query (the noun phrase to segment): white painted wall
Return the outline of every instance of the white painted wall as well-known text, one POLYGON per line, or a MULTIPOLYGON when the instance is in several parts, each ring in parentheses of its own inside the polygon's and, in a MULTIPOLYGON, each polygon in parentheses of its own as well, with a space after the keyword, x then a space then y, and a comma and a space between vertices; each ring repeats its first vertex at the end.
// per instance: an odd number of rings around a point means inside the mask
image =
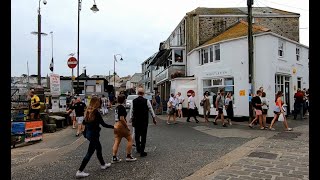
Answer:
MULTIPOLYGON (((284 58, 279 59, 278 54, 278 45, 279 37, 272 34, 264 34, 266 35, 254 36, 254 63, 255 68, 254 76, 255 80, 254 87, 254 92, 262 85, 270 102, 270 109, 268 113, 269 118, 273 116, 275 92, 275 74, 281 74, 290 76, 290 109, 293 110, 294 95, 295 91, 294 86, 297 86, 297 77, 303 77, 302 88, 309 88, 308 48, 301 46, 300 54, 301 57, 299 62, 296 61, 296 49, 297 43, 286 40, 285 53, 284 58), (293 73, 293 69, 297 69, 296 73, 293 73)), ((188 56, 187 68, 188 76, 196 75, 197 89, 196 93, 197 99, 201 99, 203 96, 203 79, 212 78, 225 77, 229 76, 234 78, 234 112, 235 116, 249 116, 248 103, 249 90, 248 75, 248 47, 247 38, 244 38, 220 43, 220 54, 221 60, 199 66, 199 51, 192 51, 188 56), (245 96, 239 96, 239 90, 245 90, 245 96), (221 72, 224 71, 226 75, 216 75, 215 72, 221 72)), ((211 114, 216 115, 217 114, 214 108, 211 108, 211 114)), ((203 109, 199 106, 199 113, 203 115, 203 109)))
MULTIPOLYGON (((189 60, 196 65, 190 66, 190 73, 194 72, 198 84, 198 88, 196 92, 196 95, 200 100, 203 96, 203 80, 208 79, 224 77, 234 77, 234 111, 235 115, 242 116, 248 116, 249 113, 248 108, 248 83, 247 42, 245 38, 238 40, 220 43, 220 61, 214 61, 214 62, 202 65, 199 65, 199 52, 195 51, 189 56, 189 60), (240 90, 246 90, 246 96, 238 96, 240 90), (225 71, 225 75, 214 75, 214 73, 220 72, 225 71)), ((210 114, 215 115, 218 113, 212 106, 210 114)), ((199 106, 199 113, 203 115, 203 108, 199 106)))
POLYGON ((256 91, 260 86, 263 86, 270 102, 270 109, 267 116, 273 116, 273 110, 275 106, 274 99, 275 101, 275 74, 279 74, 291 77, 290 78, 290 109, 293 110, 294 100, 294 94, 297 89, 297 77, 302 77, 302 88, 309 88, 308 48, 299 45, 299 44, 288 41, 284 39, 285 43, 284 53, 284 57, 280 58, 278 55, 278 49, 279 37, 272 35, 265 35, 261 36, 257 36, 255 40, 255 58, 256 62, 255 69, 256 69, 255 76, 255 87, 256 91), (300 61, 296 61, 296 48, 298 45, 300 48, 300 61), (296 73, 294 73, 294 69, 296 69, 296 73))

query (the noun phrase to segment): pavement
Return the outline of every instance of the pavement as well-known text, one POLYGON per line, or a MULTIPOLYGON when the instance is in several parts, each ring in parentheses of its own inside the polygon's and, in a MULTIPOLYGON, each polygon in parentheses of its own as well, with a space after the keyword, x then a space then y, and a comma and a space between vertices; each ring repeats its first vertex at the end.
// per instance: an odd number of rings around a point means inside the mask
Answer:
MULTIPOLYGON (((187 123, 185 118, 177 119, 178 124, 166 125, 166 115, 159 115, 157 125, 149 124, 146 150, 148 153, 148 157, 140 158, 137 153, 133 153, 139 160, 135 162, 114 164, 106 170, 101 170, 97 158, 93 155, 85 170, 91 175, 85 179, 152 179, 156 180, 197 179, 301 179, 308 179, 308 153, 309 147, 308 120, 299 121, 295 120, 289 120, 289 126, 294 128, 294 132, 284 132, 280 123, 276 124, 276 131, 260 130, 258 128, 250 129, 247 122, 233 122, 232 126, 222 127, 220 121, 218 126, 209 123, 205 123, 203 118, 199 118, 200 123, 191 122, 187 123)), ((82 136, 74 137, 75 130, 69 127, 55 133, 44 134, 44 141, 28 146, 12 149, 12 179, 75 179, 75 174, 87 150, 89 142, 82 136)), ((113 130, 103 128, 100 137, 105 161, 110 162, 112 156, 113 130)), ((121 158, 125 158, 125 151, 126 141, 124 140, 120 143, 119 154, 121 158)), ((111 110, 109 115, 104 117, 106 123, 113 124, 114 115, 111 110)))
MULTIPOLYGON (((210 123, 205 125, 198 129, 204 132, 216 136, 223 137, 238 136, 255 138, 209 164, 184 179, 189 180, 204 179, 209 180, 213 179, 218 180, 235 180, 239 179, 248 180, 252 179, 263 180, 305 180, 309 179, 309 119, 301 120, 292 120, 289 116, 288 120, 289 126, 295 129, 291 132, 287 132, 281 129, 281 123, 277 122, 276 127, 278 127, 276 131, 264 130, 259 130, 257 125, 257 130, 244 130, 241 128, 233 129, 234 125, 246 127, 248 126, 248 122, 233 122, 233 126, 226 128, 221 131, 219 127, 213 130, 210 123)), ((177 120, 181 122, 186 121, 185 117, 177 120)), ((201 118, 197 118, 203 123, 205 119, 201 118)), ((166 120, 166 116, 162 116, 162 120, 166 120)))

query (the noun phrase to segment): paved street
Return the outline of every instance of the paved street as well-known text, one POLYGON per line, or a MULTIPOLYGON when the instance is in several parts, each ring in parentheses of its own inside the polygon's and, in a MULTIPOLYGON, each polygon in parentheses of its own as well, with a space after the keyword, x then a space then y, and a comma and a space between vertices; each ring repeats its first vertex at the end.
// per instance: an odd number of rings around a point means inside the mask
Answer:
MULTIPOLYGON (((249 179, 255 177, 262 179, 279 179, 289 177, 294 177, 307 180, 308 160, 308 121, 289 121, 290 125, 294 128, 294 132, 283 133, 282 126, 277 124, 276 131, 265 131, 247 128, 247 122, 236 122, 231 126, 227 128, 204 123, 203 119, 199 118, 202 122, 198 124, 194 122, 186 123, 185 118, 179 119, 179 125, 166 125, 164 120, 167 116, 159 116, 157 125, 150 125, 148 130, 147 147, 148 156, 144 158, 137 156, 138 161, 129 163, 123 162, 113 165, 108 170, 101 170, 95 154, 85 169, 90 175, 87 179, 164 179, 168 180, 179 179, 249 179), (267 152, 272 154, 260 154, 260 155, 268 158, 248 157, 251 152, 267 152), (249 168, 256 169, 248 172, 249 168), (274 158, 269 161, 268 156, 274 158), (280 172, 284 167, 285 171, 280 172)), ((82 137, 74 137, 75 131, 70 127, 54 133, 45 135, 42 142, 28 146, 12 149, 12 179, 75 179, 75 174, 88 148, 88 141, 82 137)), ((112 156, 113 130, 109 129, 101 129, 101 140, 105 162, 110 162, 112 156)), ((119 157, 125 158, 125 139, 121 143, 119 157)), ((114 115, 110 113, 105 119, 107 123, 112 124, 114 115)), ((256 153, 251 156, 260 156, 256 153)))

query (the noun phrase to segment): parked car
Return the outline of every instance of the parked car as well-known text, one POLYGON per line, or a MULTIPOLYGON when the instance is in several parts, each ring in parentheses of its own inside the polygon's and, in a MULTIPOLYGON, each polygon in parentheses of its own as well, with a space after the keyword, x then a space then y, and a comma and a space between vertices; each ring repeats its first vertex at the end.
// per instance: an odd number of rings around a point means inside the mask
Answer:
POLYGON ((138 95, 128 95, 126 101, 126 108, 129 109, 131 108, 132 102, 134 99, 138 97, 138 95))

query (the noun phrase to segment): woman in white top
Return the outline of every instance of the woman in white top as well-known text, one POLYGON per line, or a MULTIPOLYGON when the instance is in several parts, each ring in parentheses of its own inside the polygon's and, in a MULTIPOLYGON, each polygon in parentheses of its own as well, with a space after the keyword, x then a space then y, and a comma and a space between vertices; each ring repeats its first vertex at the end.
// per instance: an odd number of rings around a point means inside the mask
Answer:
POLYGON ((265 128, 266 129, 267 129, 266 122, 266 117, 268 112, 269 106, 269 101, 266 97, 266 93, 264 92, 262 92, 261 100, 262 106, 262 110, 263 124, 265 128))

